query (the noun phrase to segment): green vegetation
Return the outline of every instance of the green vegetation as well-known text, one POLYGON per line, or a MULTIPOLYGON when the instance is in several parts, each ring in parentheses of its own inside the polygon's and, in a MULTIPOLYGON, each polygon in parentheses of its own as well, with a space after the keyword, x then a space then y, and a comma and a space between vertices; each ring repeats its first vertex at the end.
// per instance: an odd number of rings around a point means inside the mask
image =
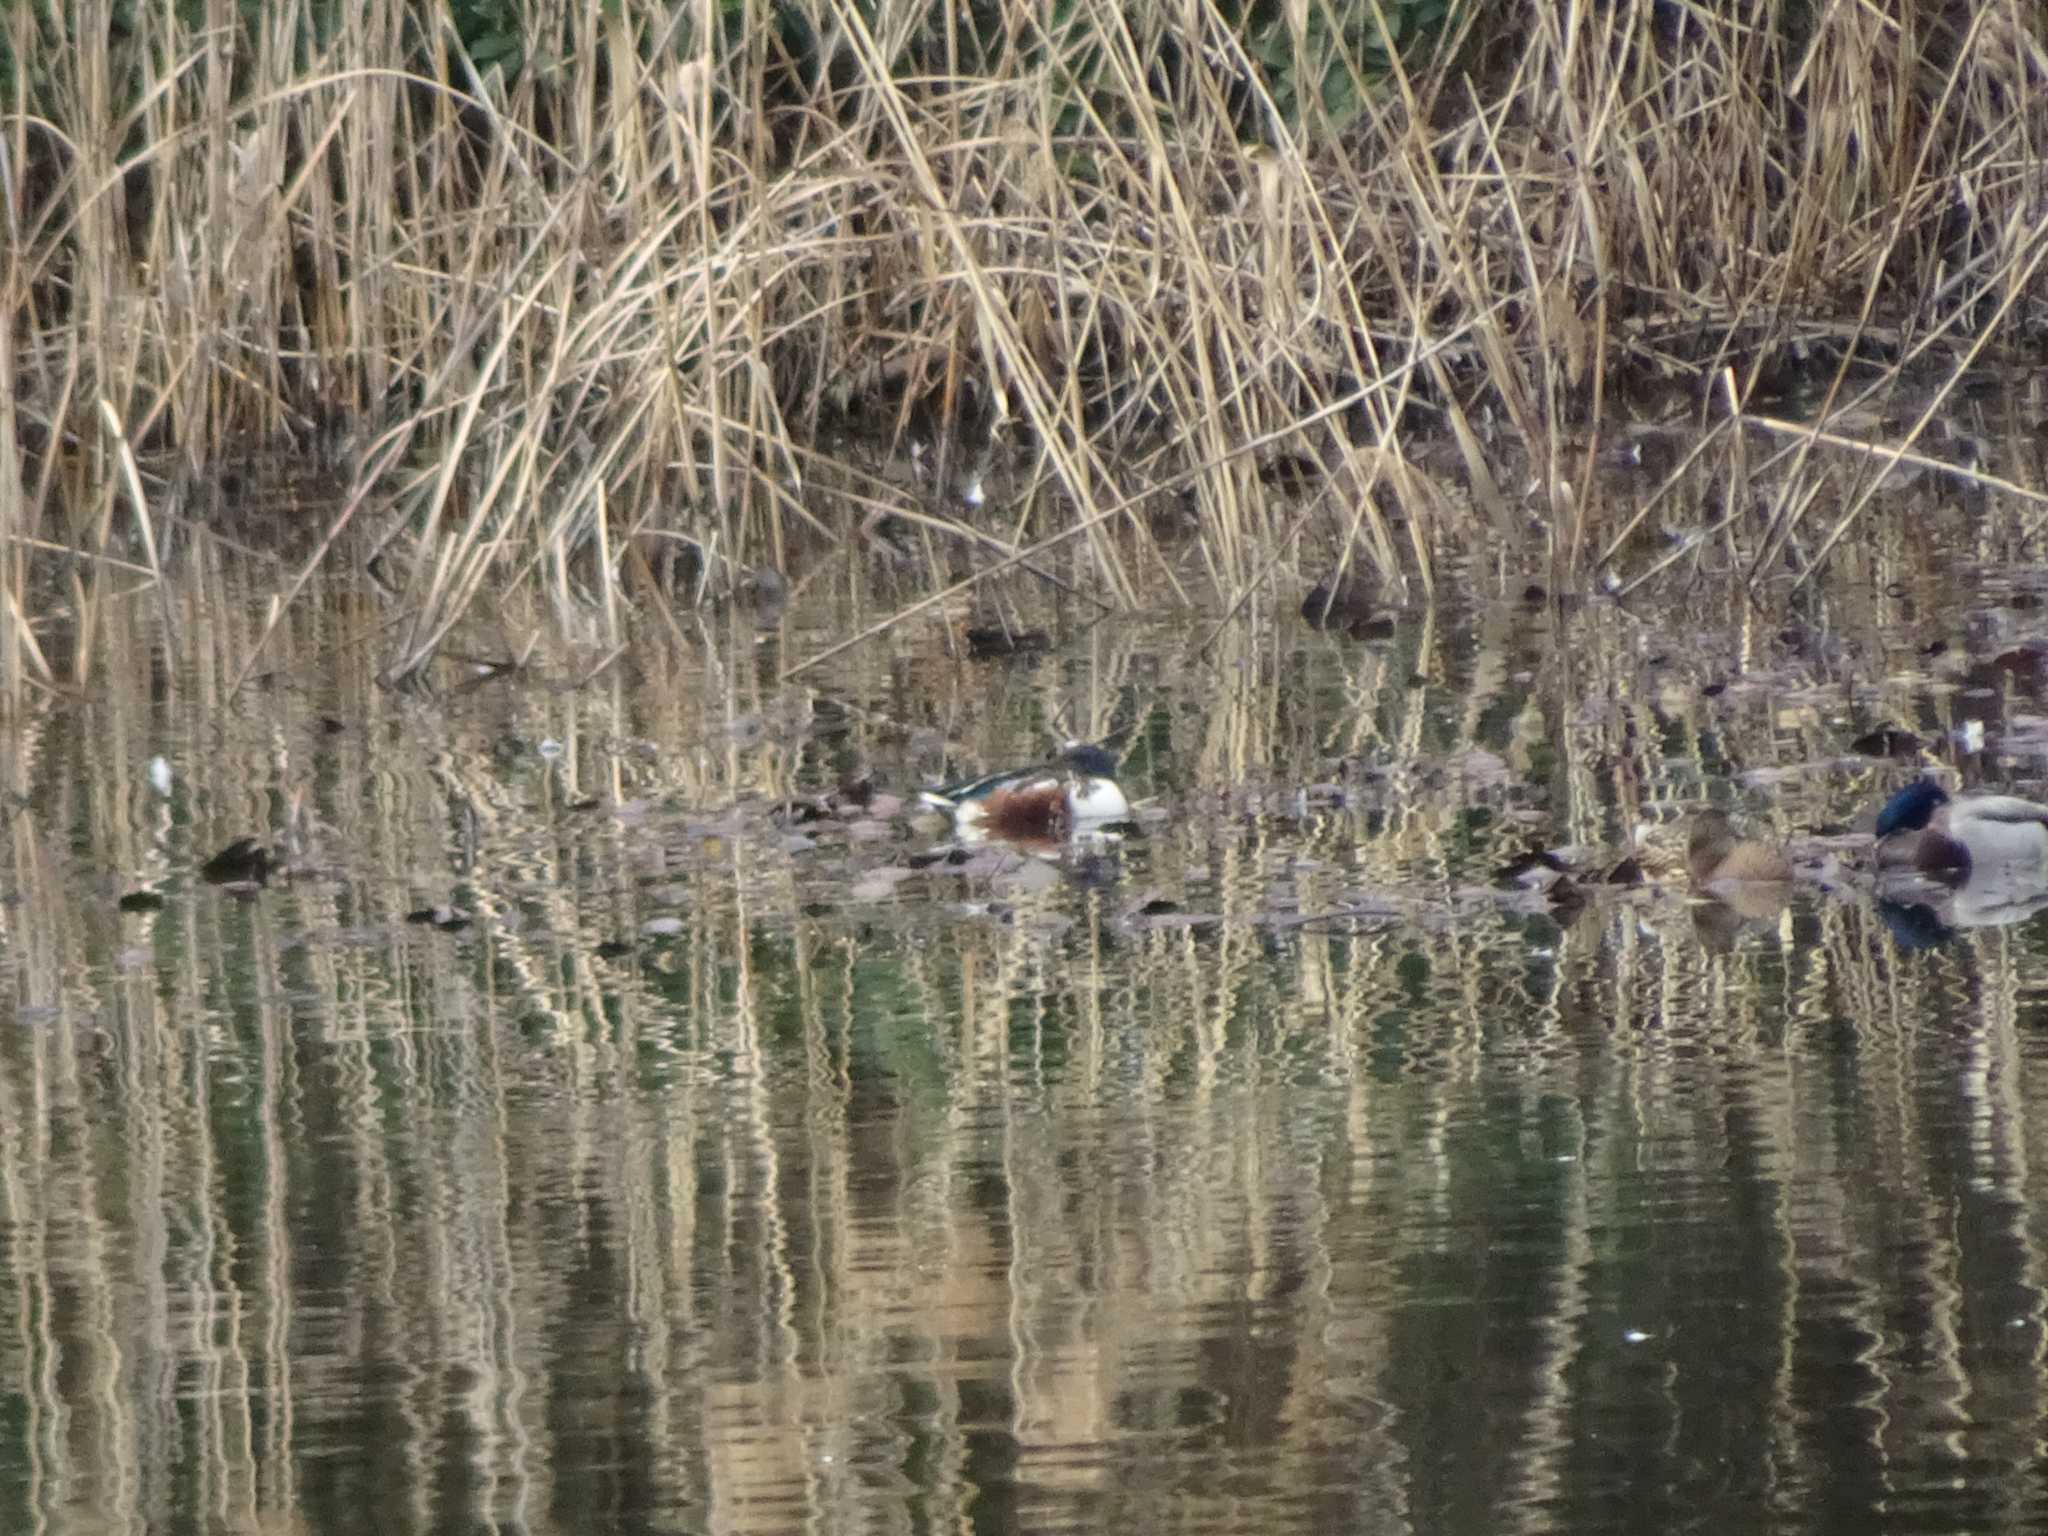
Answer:
POLYGON ((626 1, 546 12, 505 1, 152 5, 17 3, 3 17, 7 221, 0 270, 12 341, 0 360, 0 676, 52 685, 91 681, 99 603, 158 575, 200 529, 287 559, 285 598, 338 559, 372 569, 393 605, 386 676, 420 669, 487 595, 531 584, 560 612, 589 611, 613 645, 664 556, 686 549, 701 593, 844 544, 914 547, 926 599, 1069 539, 1086 552, 1065 578, 1124 604, 1153 570, 1236 603, 1279 563, 1355 566, 1423 592, 1446 557, 1470 550, 1583 578, 1651 509, 1600 493, 1592 470, 1619 409, 1713 422, 1687 466, 1768 512, 1752 571, 1800 576, 1849 529, 1876 474, 1838 447, 1910 451, 1970 369, 2037 344, 2043 316, 2040 154, 2048 113, 2033 0, 1898 4, 1880 28, 1863 11, 1792 4, 1502 3, 927 6, 722 0, 716 28, 626 1), (1013 453, 1004 493, 973 514, 893 483, 876 457, 916 412, 989 424, 1013 453), (271 527, 247 526, 246 469, 280 461, 325 483, 271 527), (1919 401, 1896 433, 1845 429, 1833 408, 1907 380, 1919 401), (1769 477, 1732 419, 1768 409, 1792 467, 1769 477), (1268 495, 1259 475, 1306 464, 1307 496, 1268 495), (1791 537, 1814 503, 1831 508, 1823 539, 1791 537), (1767 403, 1809 389, 1826 409, 1767 403))

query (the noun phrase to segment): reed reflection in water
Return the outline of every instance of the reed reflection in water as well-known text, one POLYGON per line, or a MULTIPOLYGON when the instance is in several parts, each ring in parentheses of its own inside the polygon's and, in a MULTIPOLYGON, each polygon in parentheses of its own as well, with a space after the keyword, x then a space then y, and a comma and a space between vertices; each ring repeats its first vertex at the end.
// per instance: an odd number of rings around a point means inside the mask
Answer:
MULTIPOLYGON (((2022 1527, 2041 1524, 2042 1282, 2038 1249, 2042 932, 2032 921, 1902 949, 1867 899, 1814 894, 1703 944, 1683 900, 1616 896, 1573 920, 1472 893, 1534 826, 1560 837, 1612 830, 1611 765, 1640 742, 1638 788, 1680 804, 1744 761, 1816 762, 1829 724, 1792 686, 1707 697, 1641 674, 1589 616, 1569 647, 1522 615, 1477 613, 1359 647, 1269 625, 1218 669, 1164 631, 989 680, 908 650, 849 662, 832 712, 763 687, 747 724, 682 673, 628 678, 609 691, 409 702, 339 674, 309 699, 120 696, 16 738, 0 952, 15 1008, 0 1037, 1 1336, 0 1525, 9 1530, 393 1529, 1424 1531, 2022 1527), (1051 718, 1134 714, 1129 785, 1169 813, 1078 871, 913 869, 930 829, 787 812, 854 762, 914 782, 909 721, 997 761, 1051 718), (295 874, 244 900, 188 874, 227 833, 273 824, 300 786, 309 808, 295 874), (450 933, 403 920, 421 902, 452 902, 476 920, 450 933), (166 894, 160 912, 120 915, 113 896, 146 875, 166 894), (901 872, 884 900, 851 894, 879 866, 901 872), (144 773, 159 750, 177 771, 168 797, 144 773)), ((1871 797, 1854 775, 1811 775, 1783 813, 1810 826, 1871 797)))

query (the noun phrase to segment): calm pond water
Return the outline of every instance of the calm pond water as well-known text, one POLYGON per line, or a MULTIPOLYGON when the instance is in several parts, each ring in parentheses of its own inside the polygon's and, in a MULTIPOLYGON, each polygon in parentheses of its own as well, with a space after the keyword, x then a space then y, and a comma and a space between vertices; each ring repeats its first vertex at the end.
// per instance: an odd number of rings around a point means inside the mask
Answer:
POLYGON ((72 1532, 445 1531, 1934 1531, 2042 1529, 2048 1064, 2043 925, 1913 926, 1845 874, 1746 918, 1670 891, 1598 890, 1580 907, 1496 886, 1495 870, 1529 845, 1602 845, 1711 803, 1844 859, 1856 818, 1918 769, 1850 749, 1880 724, 1916 729, 1931 762, 1966 717, 1990 727, 1972 777, 2041 788, 2039 678, 1970 679, 2025 634, 2040 591, 1984 550, 2001 588, 1952 629, 1909 572, 1861 568, 1801 619, 1764 621, 1715 579, 1665 595, 1652 613, 1491 599, 1400 612, 1364 638, 1313 631, 1287 595, 1236 617, 1101 621, 1019 598, 1045 649, 995 661, 950 654, 941 625, 912 623, 787 684, 782 670, 888 609, 851 576, 767 616, 735 610, 606 665, 568 649, 524 673, 398 694, 371 681, 382 614, 346 593, 301 602, 266 678, 228 698, 261 606, 193 595, 174 646, 140 605, 119 674, 87 702, 41 700, 6 736, 0 1047, 0 1530, 72 1532), (929 859, 945 829, 890 802, 923 782, 1034 756, 1060 734, 1115 735, 1141 815, 1134 835, 1063 859, 929 859), (291 876, 245 895, 200 880, 202 861, 238 834, 280 835, 294 803, 291 876))

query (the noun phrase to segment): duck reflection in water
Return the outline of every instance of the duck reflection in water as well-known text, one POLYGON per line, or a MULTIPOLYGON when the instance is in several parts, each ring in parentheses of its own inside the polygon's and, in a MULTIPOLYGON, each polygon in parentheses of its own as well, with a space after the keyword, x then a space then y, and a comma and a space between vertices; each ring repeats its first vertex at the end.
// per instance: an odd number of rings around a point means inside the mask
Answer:
POLYGON ((1891 894, 1880 894, 1877 911, 1901 949, 1930 948, 1950 940, 1963 930, 2016 924, 2048 909, 2048 882, 2039 879, 2019 880, 1992 870, 1931 893, 1923 884, 1918 898, 1899 894, 1895 882, 1891 894))

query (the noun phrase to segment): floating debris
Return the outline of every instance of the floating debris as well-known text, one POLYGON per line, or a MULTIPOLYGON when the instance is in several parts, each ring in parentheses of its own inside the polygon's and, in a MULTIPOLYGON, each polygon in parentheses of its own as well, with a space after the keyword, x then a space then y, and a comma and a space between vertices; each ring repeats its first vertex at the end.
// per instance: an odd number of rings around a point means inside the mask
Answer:
POLYGON ((448 932, 460 931, 471 926, 473 919, 471 915, 447 906, 414 909, 406 914, 406 921, 412 925, 431 926, 438 930, 448 932))
POLYGON ((1904 759, 1916 757, 1922 748, 1921 737, 1909 730, 1888 724, 1861 735, 1851 743, 1851 750, 1861 755, 1881 758, 1904 759))
POLYGON ((975 660, 989 660, 1042 655, 1052 648, 1052 637, 1043 630, 1012 630, 1006 627, 976 626, 967 628, 965 635, 968 658, 975 660))
POLYGON ((207 883, 224 886, 259 887, 266 885, 270 874, 282 867, 270 850, 254 837, 236 838, 201 865, 200 875, 207 883))

